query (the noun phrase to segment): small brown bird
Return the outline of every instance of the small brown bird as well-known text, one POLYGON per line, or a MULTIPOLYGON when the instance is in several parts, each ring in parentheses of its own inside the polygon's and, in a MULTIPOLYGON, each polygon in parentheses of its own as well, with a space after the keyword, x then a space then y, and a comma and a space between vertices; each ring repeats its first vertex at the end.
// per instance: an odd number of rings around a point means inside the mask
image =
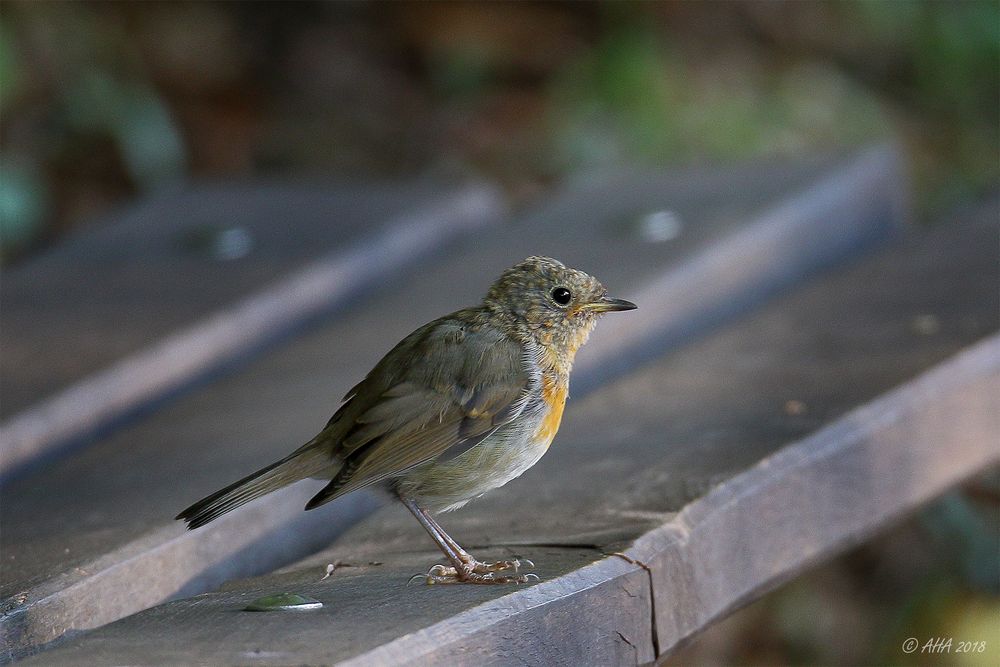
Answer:
POLYGON ((177 516, 194 529, 251 500, 307 477, 332 480, 304 508, 310 510, 356 489, 378 483, 386 485, 416 517, 451 563, 435 566, 424 576, 428 583, 524 583, 528 577, 518 573, 519 561, 480 562, 468 553, 438 525, 429 512, 451 511, 521 475, 544 455, 560 426, 573 360, 602 313, 635 309, 634 303, 608 297, 605 287, 592 276, 547 257, 530 257, 502 273, 479 306, 460 310, 420 327, 395 346, 348 394, 321 433, 285 458, 195 503, 177 516))

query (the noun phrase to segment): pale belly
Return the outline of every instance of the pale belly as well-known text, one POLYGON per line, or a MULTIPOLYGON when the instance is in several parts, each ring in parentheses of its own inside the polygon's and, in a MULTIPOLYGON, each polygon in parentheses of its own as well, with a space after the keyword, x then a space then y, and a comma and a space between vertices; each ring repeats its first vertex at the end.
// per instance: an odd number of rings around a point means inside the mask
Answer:
POLYGON ((557 410, 547 410, 528 417, 523 416, 517 423, 502 427, 487 439, 453 459, 441 462, 436 461, 411 470, 398 480, 399 490, 429 511, 448 511, 460 508, 471 500, 518 477, 535 464, 547 450, 555 434, 562 411, 561 403, 557 410))

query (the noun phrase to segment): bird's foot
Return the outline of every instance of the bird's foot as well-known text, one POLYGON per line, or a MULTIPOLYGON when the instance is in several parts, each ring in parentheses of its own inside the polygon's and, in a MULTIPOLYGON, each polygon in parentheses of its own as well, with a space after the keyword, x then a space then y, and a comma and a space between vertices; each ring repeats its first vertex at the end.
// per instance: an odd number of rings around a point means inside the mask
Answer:
POLYGON ((532 573, 522 574, 518 572, 521 566, 534 567, 533 563, 527 559, 491 562, 480 562, 473 559, 460 567, 448 566, 439 564, 434 566, 425 574, 415 575, 410 579, 409 583, 423 579, 426 585, 437 584, 456 584, 461 583, 484 584, 520 584, 539 580, 538 576, 532 573), (498 572, 514 571, 512 575, 498 575, 498 572))

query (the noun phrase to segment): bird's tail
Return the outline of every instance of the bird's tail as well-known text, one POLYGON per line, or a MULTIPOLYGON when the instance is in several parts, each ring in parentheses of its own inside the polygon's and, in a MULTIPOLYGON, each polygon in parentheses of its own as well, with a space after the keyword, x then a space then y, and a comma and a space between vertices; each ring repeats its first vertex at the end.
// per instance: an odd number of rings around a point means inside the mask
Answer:
POLYGON ((288 485, 319 473, 330 467, 332 462, 325 447, 319 447, 315 441, 302 447, 286 457, 220 490, 197 502, 181 512, 176 518, 186 520, 189 529, 195 529, 252 500, 288 485))

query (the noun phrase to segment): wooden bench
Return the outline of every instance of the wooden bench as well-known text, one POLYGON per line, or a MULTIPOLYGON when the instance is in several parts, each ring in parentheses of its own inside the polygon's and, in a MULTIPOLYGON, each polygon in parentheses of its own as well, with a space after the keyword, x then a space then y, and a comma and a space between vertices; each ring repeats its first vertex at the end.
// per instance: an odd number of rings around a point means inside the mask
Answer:
POLYGON ((986 411, 976 389, 996 380, 996 342, 988 342, 949 362, 947 358, 996 330, 990 247, 995 221, 950 226, 936 237, 923 235, 762 307, 764 298, 891 235, 900 219, 899 175, 885 150, 834 163, 667 177, 631 173, 573 186, 512 224, 478 233, 429 270, 412 273, 404 291, 387 285, 330 323, 45 469, 4 486, 4 635, 8 657, 29 653, 62 636, 64 640, 39 657, 48 662, 397 662, 542 660, 548 654, 573 662, 647 662, 715 618, 997 459, 983 437, 986 411), (401 335, 439 311, 477 298, 498 269, 529 252, 552 252, 595 273, 641 306, 632 324, 605 322, 581 357, 559 445, 520 481, 443 520, 456 535, 488 557, 516 553, 536 560, 543 583, 519 588, 403 586, 408 577, 437 560, 420 528, 392 505, 356 528, 345 529, 377 506, 374 494, 359 494, 312 513, 299 511, 311 489, 293 487, 192 534, 169 522, 173 509, 310 436, 339 393, 401 335), (301 614, 236 614, 254 597, 287 589, 312 595, 326 604, 320 611, 301 614), (654 243, 628 230, 637 216, 666 207, 685 224, 677 241, 654 243), (914 327, 914 317, 941 323, 933 335, 914 327), (716 334, 711 329, 756 307, 754 314, 716 334), (930 436, 963 445, 944 452, 928 445, 930 436), (933 415, 960 408, 963 420, 934 420, 933 415), (75 638, 68 636, 130 614, 127 618, 75 638), (326 563, 343 564, 321 583, 326 563), (872 494, 883 478, 890 490, 872 494), (955 304, 953 289, 969 295, 955 304), (172 596, 180 599, 139 612, 172 596), (222 591, 198 595, 226 581, 222 591))
POLYGON ((496 191, 480 185, 454 189, 407 186, 330 187, 270 185, 185 190, 136 204, 93 232, 83 234, 4 275, 0 369, 3 379, 0 475, 8 475, 58 449, 80 443, 169 394, 179 392, 235 360, 281 338, 318 315, 338 308, 373 284, 414 264, 421 256, 443 248, 452 237, 498 221, 504 210, 496 191))

